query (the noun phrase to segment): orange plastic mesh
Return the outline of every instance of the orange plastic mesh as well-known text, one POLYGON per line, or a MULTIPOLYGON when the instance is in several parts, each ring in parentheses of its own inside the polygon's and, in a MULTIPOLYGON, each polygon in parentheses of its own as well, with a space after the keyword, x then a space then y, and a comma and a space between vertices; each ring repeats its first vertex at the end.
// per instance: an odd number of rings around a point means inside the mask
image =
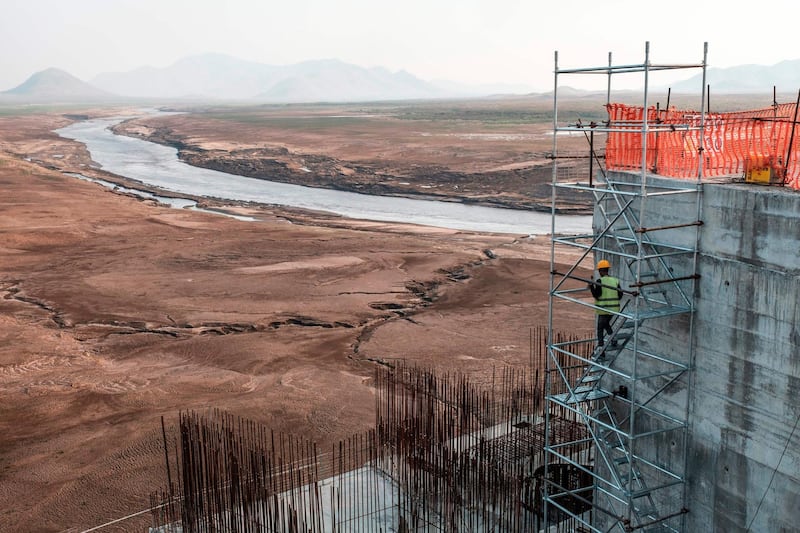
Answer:
MULTIPOLYGON (((702 131, 700 131, 701 117, 699 112, 688 110, 647 108, 647 120, 650 128, 659 131, 650 131, 646 137, 646 151, 644 163, 649 171, 661 175, 682 178, 697 178, 700 166, 700 140, 702 134, 703 144, 702 171, 704 176, 742 175, 748 164, 767 164, 785 179, 785 184, 794 189, 800 188, 800 128, 792 129, 795 116, 795 104, 781 104, 777 106, 757 110, 727 113, 707 113, 702 131), (793 146, 789 152, 790 138, 793 146)), ((611 128, 615 129, 607 135, 606 162, 609 170, 641 170, 643 162, 642 135, 643 107, 612 103, 607 106, 611 128)))

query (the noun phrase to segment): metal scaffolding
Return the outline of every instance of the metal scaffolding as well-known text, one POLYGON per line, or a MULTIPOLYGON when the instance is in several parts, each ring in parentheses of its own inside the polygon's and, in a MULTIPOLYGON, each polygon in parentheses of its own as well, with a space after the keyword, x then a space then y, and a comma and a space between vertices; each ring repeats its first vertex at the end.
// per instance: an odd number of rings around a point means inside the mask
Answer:
MULTIPOLYGON (((612 331, 604 346, 596 346, 591 356, 580 355, 599 340, 594 337, 566 342, 549 341, 546 393, 548 412, 567 409, 586 428, 583 442, 593 450, 589 463, 576 461, 561 450, 576 443, 557 442, 546 429, 545 446, 546 463, 552 473, 568 465, 586 473, 576 485, 564 486, 556 475, 545 472, 544 497, 545 521, 571 520, 574 530, 588 532, 637 531, 680 532, 685 531, 687 455, 693 359, 694 296, 697 278, 697 250, 701 225, 702 156, 695 179, 679 182, 649 174, 647 166, 648 138, 665 126, 649 120, 646 111, 640 123, 559 124, 558 76, 570 74, 604 74, 608 76, 607 105, 610 101, 612 76, 623 72, 644 74, 643 109, 648 110, 649 74, 655 70, 702 69, 701 119, 668 128, 704 129, 707 44, 700 64, 652 65, 647 42, 643 64, 613 66, 611 53, 606 67, 561 69, 555 53, 554 87, 551 279, 548 326, 552 332, 565 309, 574 314, 584 312, 588 321, 599 309, 588 288, 596 260, 607 259, 625 291, 619 311, 612 311, 612 331), (594 150, 594 135, 618 132, 641 135, 642 163, 640 172, 607 172, 601 164, 596 181, 591 166, 587 180, 564 180, 559 168, 558 137, 560 132, 584 132, 590 141, 590 161, 601 163, 594 150), (593 234, 573 236, 557 236, 555 222, 559 193, 568 189, 587 191, 595 196, 593 234), (556 250, 570 249, 578 259, 567 269, 556 264, 556 250), (674 340, 669 343, 659 342, 667 335, 674 340)), ((698 153, 703 154, 702 134, 698 153)))

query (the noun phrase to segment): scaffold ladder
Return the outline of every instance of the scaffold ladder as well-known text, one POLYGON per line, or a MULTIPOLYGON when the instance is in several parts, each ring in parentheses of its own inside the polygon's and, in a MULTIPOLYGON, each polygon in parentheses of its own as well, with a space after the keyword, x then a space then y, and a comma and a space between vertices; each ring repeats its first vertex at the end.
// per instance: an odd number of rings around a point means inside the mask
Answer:
MULTIPOLYGON (((563 128, 558 125, 558 75, 565 73, 599 73, 609 75, 609 99, 612 73, 644 72, 645 76, 644 109, 648 109, 648 73, 652 70, 701 67, 705 78, 707 46, 702 63, 691 65, 651 65, 647 44, 644 64, 612 66, 610 53, 608 67, 560 70, 556 53, 554 89, 553 164, 553 229, 555 225, 557 189, 590 191, 594 199, 594 229, 591 235, 552 235, 549 319, 552 333, 555 305, 577 305, 593 312, 599 310, 586 287, 588 281, 577 274, 587 263, 609 258, 618 277, 626 282, 624 306, 613 313, 612 331, 603 347, 595 347, 591 357, 583 355, 586 343, 597 343, 597 338, 548 343, 547 408, 570 415, 585 426, 585 437, 571 442, 555 442, 547 432, 545 446, 546 463, 566 463, 590 476, 577 487, 544 484, 545 519, 551 507, 557 520, 569 519, 573 530, 597 533, 642 531, 682 533, 686 508, 686 482, 690 373, 693 363, 693 346, 689 340, 685 352, 665 347, 658 338, 677 322, 687 328, 687 339, 691 339, 696 285, 702 187, 702 165, 696 182, 678 182, 649 175, 647 161, 648 120, 646 113, 640 125, 642 165, 637 172, 610 174, 601 168, 602 176, 598 183, 558 182, 557 132, 584 130, 583 125, 563 128), (557 270, 554 250, 561 245, 584 250, 565 273, 557 270), (664 207, 675 198, 686 208, 675 214, 653 216, 653 205, 664 207), (586 446, 589 454, 576 459, 566 452, 572 446, 586 446), (659 454, 659 441, 671 442, 674 450, 659 454), (649 226, 644 223, 659 220, 649 226)), ((613 132, 635 133, 637 124, 626 124, 617 128, 610 122, 593 129, 592 133, 613 132)), ((703 110, 699 123, 680 126, 687 131, 703 128, 703 110)), ((590 158, 596 159, 592 142, 590 158)))

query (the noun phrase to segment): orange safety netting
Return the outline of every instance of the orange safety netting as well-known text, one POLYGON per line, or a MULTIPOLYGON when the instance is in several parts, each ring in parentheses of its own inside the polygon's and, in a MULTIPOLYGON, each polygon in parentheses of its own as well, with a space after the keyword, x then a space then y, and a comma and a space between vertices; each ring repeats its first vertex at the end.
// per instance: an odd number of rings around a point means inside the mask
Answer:
MULTIPOLYGON (((752 165, 766 165, 791 188, 800 189, 800 126, 793 132, 796 104, 781 104, 776 106, 758 110, 726 113, 706 113, 701 132, 701 114, 695 111, 671 109, 661 111, 651 106, 647 111, 648 129, 652 128, 646 139, 647 146, 645 163, 649 172, 674 177, 696 178, 699 170, 701 134, 703 142, 703 176, 741 175, 752 165), (792 147, 789 151, 790 138, 792 147)), ((640 170, 642 166, 642 139, 643 107, 615 103, 607 105, 611 129, 608 135, 606 149, 606 163, 609 170, 640 170)))

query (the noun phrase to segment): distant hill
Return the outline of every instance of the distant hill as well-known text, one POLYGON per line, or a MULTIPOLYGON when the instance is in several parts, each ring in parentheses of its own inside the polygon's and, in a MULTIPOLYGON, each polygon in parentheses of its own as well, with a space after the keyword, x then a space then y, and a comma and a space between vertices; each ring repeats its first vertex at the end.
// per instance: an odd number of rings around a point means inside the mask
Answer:
POLYGON ((0 93, 8 99, 12 99, 36 102, 75 102, 105 100, 112 99, 114 95, 91 85, 62 70, 55 68, 51 68, 35 73, 24 82, 15 88, 0 93))
POLYGON ((364 68, 336 60, 321 60, 300 63, 285 68, 281 74, 286 75, 266 90, 256 95, 257 99, 270 101, 289 102, 340 101, 363 101, 434 98, 446 96, 446 92, 427 82, 423 81, 404 71, 393 73, 382 67, 364 68))
MULTIPOLYGON (((780 93, 796 93, 800 86, 800 59, 797 60, 788 60, 769 66, 749 64, 725 68, 708 68, 707 73, 707 82, 711 87, 712 93, 731 93, 735 94, 754 93, 771 93, 774 85, 780 93)), ((702 74, 698 74, 686 80, 671 84, 671 88, 676 92, 697 93, 701 92, 702 86, 702 74)))
POLYGON ((205 54, 184 58, 167 67, 161 68, 146 67, 127 72, 101 74, 90 81, 93 85, 114 93, 131 97, 162 98, 179 98, 196 97, 222 99, 253 99, 282 102, 382 100, 447 97, 447 92, 404 71, 392 73, 382 68, 364 68, 333 59, 304 62, 285 66, 276 66, 247 61, 221 54, 205 54))

